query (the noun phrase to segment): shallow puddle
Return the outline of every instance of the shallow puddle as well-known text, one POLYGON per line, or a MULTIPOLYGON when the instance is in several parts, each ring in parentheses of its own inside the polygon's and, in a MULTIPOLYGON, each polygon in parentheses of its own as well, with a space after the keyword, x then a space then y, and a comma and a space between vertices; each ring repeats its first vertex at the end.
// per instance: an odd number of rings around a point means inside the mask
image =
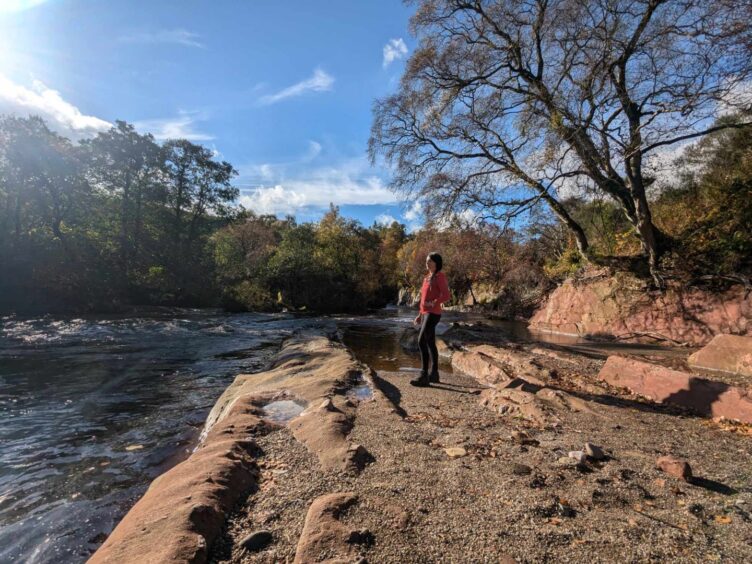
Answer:
POLYGON ((279 400, 269 403, 263 407, 265 418, 276 423, 285 424, 301 414, 306 407, 292 400, 279 400))
POLYGON ((373 399, 373 391, 371 386, 364 382, 354 387, 349 390, 347 395, 351 398, 358 401, 368 401, 373 399))

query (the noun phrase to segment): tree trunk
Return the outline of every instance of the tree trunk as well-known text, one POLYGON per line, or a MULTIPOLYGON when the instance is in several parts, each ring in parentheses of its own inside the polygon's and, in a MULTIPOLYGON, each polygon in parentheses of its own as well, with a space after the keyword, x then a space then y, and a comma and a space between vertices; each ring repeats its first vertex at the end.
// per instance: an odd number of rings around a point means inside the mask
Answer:
POLYGON ((665 238, 658 228, 654 225, 648 203, 644 193, 634 196, 634 204, 635 208, 634 213, 634 225, 638 233, 643 253, 647 259, 649 271, 655 285, 658 289, 663 289, 665 285, 663 278, 660 272, 660 260, 665 249, 665 238))
POLYGON ((572 218, 564 207, 557 199, 552 197, 546 193, 543 196, 556 216, 562 221, 574 236, 577 248, 579 253, 586 262, 591 262, 591 255, 589 245, 586 234, 583 228, 572 218))

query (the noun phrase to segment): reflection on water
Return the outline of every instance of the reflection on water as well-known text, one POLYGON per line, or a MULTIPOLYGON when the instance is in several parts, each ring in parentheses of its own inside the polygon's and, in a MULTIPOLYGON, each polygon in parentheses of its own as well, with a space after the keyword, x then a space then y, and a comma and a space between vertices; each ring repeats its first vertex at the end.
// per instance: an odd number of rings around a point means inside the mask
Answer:
POLYGON ((276 423, 283 424, 287 423, 299 415, 304 411, 305 406, 292 400, 278 400, 265 405, 263 409, 264 417, 276 423))
POLYGON ((308 322, 285 315, 221 315, 182 310, 177 315, 123 318, 114 316, 69 319, 4 317, 0 319, 0 546, 0 562, 83 562, 96 548, 154 477, 187 456, 213 403, 236 374, 260 369, 284 337, 308 322))

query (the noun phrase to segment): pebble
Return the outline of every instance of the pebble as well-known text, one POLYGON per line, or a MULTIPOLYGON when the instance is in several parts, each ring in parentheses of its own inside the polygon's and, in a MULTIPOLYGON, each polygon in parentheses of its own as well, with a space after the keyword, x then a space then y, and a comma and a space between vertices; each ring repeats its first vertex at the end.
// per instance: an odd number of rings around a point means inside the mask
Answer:
POLYGON ((512 470, 513 474, 522 476, 523 475, 528 475, 532 473, 532 468, 526 465, 522 464, 514 464, 513 468, 512 470))
POLYGON ((446 453, 450 459, 454 459, 463 457, 467 455, 467 453, 465 449, 461 447, 452 447, 444 449, 446 453))
POLYGON ((272 540, 272 532, 265 530, 259 530, 251 533, 241 540, 240 545, 249 551, 259 551, 266 547, 272 540))
POLYGON ((540 444, 538 440, 530 437, 529 434, 523 431, 514 431, 511 435, 512 441, 518 444, 522 445, 526 445, 537 446, 540 444))
POLYGON ((606 455, 602 448, 598 446, 588 442, 584 446, 584 451, 589 458, 597 461, 606 459, 606 455))
POLYGON ((578 465, 579 463, 573 458, 571 458, 567 456, 568 457, 560 457, 557 461, 558 464, 564 466, 571 466, 573 467, 578 465))

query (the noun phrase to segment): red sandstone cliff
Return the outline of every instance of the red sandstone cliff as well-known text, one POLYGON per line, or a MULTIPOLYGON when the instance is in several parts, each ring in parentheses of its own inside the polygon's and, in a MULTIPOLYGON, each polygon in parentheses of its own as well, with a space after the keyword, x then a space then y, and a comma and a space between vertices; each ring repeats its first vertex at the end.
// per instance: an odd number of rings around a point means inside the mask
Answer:
POLYGON ((555 290, 530 319, 530 329, 540 331, 582 336, 642 340, 663 339, 697 346, 707 344, 716 334, 729 334, 746 335, 752 333, 752 297, 740 286, 734 287, 723 293, 713 293, 697 288, 684 288, 677 285, 669 287, 665 293, 649 291, 643 283, 628 275, 600 276, 578 281, 568 280, 555 290))

